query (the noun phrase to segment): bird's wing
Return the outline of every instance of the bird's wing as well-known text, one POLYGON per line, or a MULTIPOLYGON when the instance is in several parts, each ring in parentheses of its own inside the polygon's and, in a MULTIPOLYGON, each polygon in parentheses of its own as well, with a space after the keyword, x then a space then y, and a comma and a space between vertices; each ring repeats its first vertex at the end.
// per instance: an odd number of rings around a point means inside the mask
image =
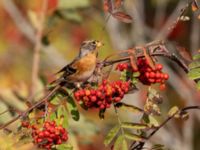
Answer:
POLYGON ((68 76, 76 72, 76 69, 73 64, 75 64, 73 63, 79 59, 77 58, 75 58, 72 62, 64 67, 55 74, 58 74, 64 72, 65 76, 68 76))

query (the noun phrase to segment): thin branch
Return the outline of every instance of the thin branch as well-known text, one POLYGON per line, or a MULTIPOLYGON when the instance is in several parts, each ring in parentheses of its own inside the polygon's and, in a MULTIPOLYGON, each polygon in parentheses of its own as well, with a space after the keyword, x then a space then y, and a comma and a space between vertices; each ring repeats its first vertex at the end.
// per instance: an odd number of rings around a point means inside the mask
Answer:
MULTIPOLYGON (((185 112, 189 110, 193 110, 197 109, 200 110, 200 106, 189 106, 184 108, 183 108, 179 111, 178 111, 172 115, 170 116, 165 120, 153 131, 148 135, 150 136, 147 136, 147 140, 148 140, 159 130, 169 122, 169 121, 175 117, 175 115, 184 113, 185 112)), ((141 150, 145 144, 145 142, 140 142, 139 144, 132 148, 132 150, 141 150)))
POLYGON ((1 126, 0 125, 0 130, 3 129, 14 122, 22 117, 26 117, 28 114, 29 113, 34 109, 40 106, 47 101, 48 101, 52 100, 49 98, 56 93, 55 92, 62 86, 58 85, 55 87, 54 88, 54 89, 48 93, 48 94, 43 97, 45 98, 43 98, 35 104, 30 107, 24 112, 20 114, 14 118, 10 121, 1 126))
POLYGON ((37 84, 39 70, 40 58, 40 51, 42 47, 41 38, 42 40, 43 31, 45 20, 46 13, 48 4, 48 0, 43 0, 42 8, 39 18, 39 22, 38 20, 39 25, 37 29, 36 37, 36 41, 34 49, 33 61, 32 70, 32 77, 31 84, 30 95, 30 99, 29 99, 30 101, 33 97, 35 93, 37 84))

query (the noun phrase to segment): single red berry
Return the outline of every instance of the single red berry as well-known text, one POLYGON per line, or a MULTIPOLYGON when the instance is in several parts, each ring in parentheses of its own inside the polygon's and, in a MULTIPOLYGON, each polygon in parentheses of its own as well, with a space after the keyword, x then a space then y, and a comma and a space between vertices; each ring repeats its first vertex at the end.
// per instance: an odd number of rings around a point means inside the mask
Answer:
POLYGON ((155 65, 156 69, 156 70, 161 71, 163 67, 163 65, 161 64, 157 64, 155 65))
POLYGON ((151 71, 149 77, 151 78, 155 78, 155 74, 152 70, 152 73, 151 71))
POLYGON ((164 79, 167 80, 169 79, 169 75, 168 74, 164 74, 164 79))

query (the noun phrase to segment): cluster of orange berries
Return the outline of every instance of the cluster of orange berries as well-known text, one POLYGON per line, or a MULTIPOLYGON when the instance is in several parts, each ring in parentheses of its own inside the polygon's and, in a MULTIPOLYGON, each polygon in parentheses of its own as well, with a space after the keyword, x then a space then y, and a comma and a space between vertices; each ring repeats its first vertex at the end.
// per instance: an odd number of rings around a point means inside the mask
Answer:
POLYGON ((68 140, 68 134, 66 130, 61 126, 57 126, 55 122, 56 121, 45 121, 43 127, 44 128, 38 128, 34 125, 30 125, 28 122, 22 122, 22 127, 31 128, 32 130, 32 137, 34 141, 34 142, 39 148, 43 148, 49 150, 51 150, 52 146, 57 145, 59 145, 68 140))
POLYGON ((99 85, 97 89, 81 89, 75 92, 74 95, 75 99, 80 102, 84 104, 87 108, 98 108, 101 110, 108 108, 110 108, 111 104, 112 103, 114 102, 115 103, 120 101, 129 90, 130 88, 130 82, 116 81, 110 83, 106 80, 104 80, 101 85, 99 85))
POLYGON ((137 72, 137 71, 141 74, 140 75, 138 78, 140 81, 141 82, 146 85, 150 85, 156 83, 160 83, 160 87, 161 89, 165 87, 165 81, 168 80, 169 76, 167 73, 164 73, 162 72, 163 66, 162 64, 155 64, 155 68, 153 68, 149 65, 148 61, 144 58, 138 58, 137 60, 137 64, 138 70, 133 70, 130 66, 129 63, 121 63, 116 66, 116 70, 122 71, 126 70, 130 72, 137 72))

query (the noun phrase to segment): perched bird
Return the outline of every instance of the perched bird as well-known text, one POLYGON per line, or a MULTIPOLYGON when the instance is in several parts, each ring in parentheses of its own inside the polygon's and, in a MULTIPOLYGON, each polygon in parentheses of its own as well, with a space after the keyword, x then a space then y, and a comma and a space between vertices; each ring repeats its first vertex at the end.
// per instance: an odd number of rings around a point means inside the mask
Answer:
POLYGON ((100 42, 96 40, 87 40, 89 41, 84 41, 81 45, 79 55, 70 63, 64 67, 59 71, 56 73, 62 73, 61 77, 57 80, 55 82, 59 84, 71 84, 82 83, 88 80, 93 74, 96 67, 98 51, 99 47, 101 47, 103 44, 100 42))

